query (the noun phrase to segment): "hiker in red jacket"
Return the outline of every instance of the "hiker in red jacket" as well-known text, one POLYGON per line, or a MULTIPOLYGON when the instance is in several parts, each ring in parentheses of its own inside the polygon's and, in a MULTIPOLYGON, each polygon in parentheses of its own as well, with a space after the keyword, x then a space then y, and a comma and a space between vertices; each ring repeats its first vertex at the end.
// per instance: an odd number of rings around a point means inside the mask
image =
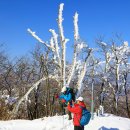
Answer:
POLYGON ((73 108, 70 104, 71 103, 68 103, 68 107, 67 107, 70 112, 74 114, 73 121, 74 126, 74 130, 84 130, 84 126, 81 126, 80 124, 80 120, 82 116, 82 108, 81 110, 80 105, 82 107, 86 107, 83 101, 83 97, 79 97, 79 98, 75 100, 77 100, 77 104, 74 104, 73 108))

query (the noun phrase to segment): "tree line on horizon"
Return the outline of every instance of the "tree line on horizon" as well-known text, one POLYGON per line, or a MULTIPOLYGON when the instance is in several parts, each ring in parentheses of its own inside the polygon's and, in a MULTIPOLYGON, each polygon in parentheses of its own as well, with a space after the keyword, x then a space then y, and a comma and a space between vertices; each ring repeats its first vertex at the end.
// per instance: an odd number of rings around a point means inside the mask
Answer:
POLYGON ((74 18, 74 36, 73 57, 71 63, 66 60, 67 55, 66 52, 66 43, 70 40, 64 37, 64 30, 62 25, 63 19, 63 8, 64 4, 62 3, 59 7, 58 18, 57 20, 59 31, 58 35, 54 29, 49 30, 52 34, 49 43, 45 42, 34 32, 30 29, 27 31, 40 43, 42 43, 42 46, 38 44, 35 49, 31 52, 31 56, 27 57, 23 56, 11 61, 7 54, 3 51, 1 46, 0 53, 0 105, 1 107, 0 112, 1 114, 0 119, 4 120, 9 119, 19 118, 30 119, 34 119, 39 118, 45 116, 52 116, 57 114, 62 115, 62 105, 60 101, 56 96, 60 94, 61 88, 65 86, 66 84, 73 89, 76 93, 76 98, 82 95, 83 96, 88 109, 92 112, 92 108, 96 112, 100 105, 103 106, 106 113, 110 113, 121 116, 128 117, 130 118, 130 83, 129 79, 130 75, 130 48, 127 41, 122 40, 118 36, 118 40, 114 39, 110 40, 110 42, 104 42, 104 39, 100 37, 95 40, 98 48, 90 48, 87 43, 82 40, 79 35, 78 24, 78 13, 75 13, 74 18))

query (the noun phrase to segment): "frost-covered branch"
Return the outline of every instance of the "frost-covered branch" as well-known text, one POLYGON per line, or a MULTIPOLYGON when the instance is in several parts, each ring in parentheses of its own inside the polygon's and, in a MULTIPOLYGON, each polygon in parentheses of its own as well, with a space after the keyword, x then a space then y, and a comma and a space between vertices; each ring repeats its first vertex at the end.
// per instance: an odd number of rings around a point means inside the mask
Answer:
POLYGON ((61 60, 59 55, 59 51, 58 38, 58 34, 56 34, 55 30, 50 29, 49 31, 52 33, 55 45, 55 49, 56 55, 58 59, 58 63, 61 68, 61 60))
POLYGON ((31 29, 27 29, 28 32, 37 40, 41 43, 42 43, 47 47, 53 51, 55 51, 55 48, 47 44, 45 43, 47 42, 45 42, 35 34, 36 33, 31 30, 31 29))
POLYGON ((33 89, 37 88, 38 85, 42 82, 48 78, 54 79, 58 82, 57 78, 55 76, 51 75, 50 76, 46 78, 46 77, 41 79, 34 84, 26 93, 18 102, 15 106, 12 112, 12 117, 16 116, 17 113, 20 105, 23 101, 27 99, 29 94, 30 94, 33 89))
POLYGON ((76 12, 74 16, 74 38, 76 42, 79 38, 79 34, 78 23, 78 13, 76 12))
POLYGON ((61 62, 62 66, 62 87, 65 86, 66 83, 65 78, 65 74, 66 60, 66 44, 69 40, 70 39, 65 39, 64 34, 62 23, 63 20, 62 15, 63 8, 64 4, 62 4, 64 3, 60 4, 58 18, 58 22, 59 32, 60 36, 59 34, 60 38, 62 51, 62 55, 61 60, 62 58, 61 62))
POLYGON ((74 53, 73 60, 70 74, 68 77, 67 85, 68 84, 69 85, 72 78, 74 74, 76 65, 76 55, 77 55, 76 51, 76 47, 75 46, 74 53))
POLYGON ((61 41, 63 42, 65 38, 64 37, 64 33, 62 23, 63 19, 62 16, 63 8, 64 4, 62 3, 61 2, 59 9, 58 22, 59 29, 60 37, 61 41))
POLYGON ((67 85, 68 84, 69 85, 72 78, 74 74, 75 70, 76 63, 77 53, 77 49, 76 51, 77 46, 76 43, 77 45, 76 41, 77 42, 79 38, 78 25, 78 14, 76 11, 74 18, 74 49, 73 60, 70 74, 68 77, 67 85))
POLYGON ((51 47, 55 48, 54 47, 54 41, 53 37, 51 37, 50 42, 51 47))
POLYGON ((76 96, 77 97, 79 97, 81 93, 82 86, 82 82, 84 78, 87 68, 87 66, 89 59, 91 56, 93 50, 91 49, 90 48, 87 56, 85 59, 85 60, 82 71, 81 72, 80 76, 78 80, 77 86, 78 92, 76 96))
POLYGON ((105 73, 107 73, 109 66, 109 64, 110 60, 111 60, 108 52, 106 52, 105 55, 105 61, 106 59, 105 68, 105 73))

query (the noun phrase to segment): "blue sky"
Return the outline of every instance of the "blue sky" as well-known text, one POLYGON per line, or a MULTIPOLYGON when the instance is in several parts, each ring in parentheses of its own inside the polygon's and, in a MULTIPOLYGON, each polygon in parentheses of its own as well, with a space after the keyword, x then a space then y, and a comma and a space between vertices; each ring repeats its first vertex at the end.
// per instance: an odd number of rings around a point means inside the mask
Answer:
POLYGON ((60 3, 64 3, 64 10, 63 15, 64 19, 63 26, 64 24, 65 37, 70 39, 70 41, 67 45, 68 51, 67 49, 68 58, 72 55, 73 33, 73 17, 76 10, 79 14, 79 29, 81 38, 89 43, 90 47, 95 47, 94 41, 96 37, 100 35, 104 35, 108 39, 112 37, 114 33, 121 33, 124 39, 130 42, 130 4, 130 0, 0 0, 0 43, 5 43, 6 49, 8 54, 12 57, 25 55, 29 53, 35 46, 37 42, 34 38, 29 35, 26 28, 30 28, 33 30, 45 41, 49 40, 51 36, 48 30, 52 28, 58 32, 56 19, 58 15, 58 7, 60 3))

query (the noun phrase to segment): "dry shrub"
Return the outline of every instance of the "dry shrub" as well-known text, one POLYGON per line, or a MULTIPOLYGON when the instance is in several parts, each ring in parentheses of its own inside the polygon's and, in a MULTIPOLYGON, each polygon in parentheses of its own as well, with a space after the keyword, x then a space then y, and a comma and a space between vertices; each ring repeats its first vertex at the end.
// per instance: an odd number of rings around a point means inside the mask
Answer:
POLYGON ((3 99, 0 99, 0 120, 8 120, 10 116, 10 114, 8 106, 3 99))

